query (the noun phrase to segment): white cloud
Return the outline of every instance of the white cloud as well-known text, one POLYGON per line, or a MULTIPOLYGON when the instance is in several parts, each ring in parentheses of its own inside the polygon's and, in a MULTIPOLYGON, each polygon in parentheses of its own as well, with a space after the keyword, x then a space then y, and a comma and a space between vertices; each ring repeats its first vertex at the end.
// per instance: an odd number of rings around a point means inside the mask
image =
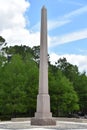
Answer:
POLYGON ((72 5, 82 6, 83 5, 80 0, 79 2, 77 1, 68 0, 67 2, 71 4, 71 5, 74 4, 72 5))
POLYGON ((79 69, 80 72, 86 71, 87 74, 87 55, 79 55, 69 54, 71 55, 67 54, 63 55, 58 55, 55 53, 51 53, 50 56, 50 60, 52 64, 56 64, 54 63, 57 62, 59 58, 61 58, 65 57, 69 63, 74 64, 72 65, 77 65, 79 69))
POLYGON ((69 20, 52 20, 48 21, 48 29, 49 31, 58 27, 60 27, 64 25, 69 23, 71 21, 69 20))
POLYGON ((28 45, 32 47, 34 45, 38 45, 40 42, 39 38, 40 36, 39 32, 34 32, 36 33, 31 32, 27 29, 25 28, 27 23, 26 19, 24 15, 27 9, 28 7, 29 9, 30 3, 25 0, 8 0, 10 1, 4 0, 0 0, 0 35, 4 37, 6 40, 8 44, 9 45, 11 46, 17 44, 15 45, 19 45, 23 44, 28 45))
POLYGON ((3 30, 2 33, 2 35, 5 36, 5 37, 8 42, 8 46, 19 45, 26 45, 31 47, 39 45, 40 41, 39 39, 40 35, 40 33, 39 32, 33 33, 31 33, 27 30, 23 28, 16 28, 15 30, 15 27, 12 31, 12 29, 3 30))
POLYGON ((87 13, 87 5, 85 6, 83 6, 78 9, 75 10, 69 13, 64 15, 63 17, 66 18, 70 18, 74 16, 80 15, 84 13, 87 13))
MULTIPOLYGON (((24 0, 0 0, 0 35, 1 35, 5 38, 9 45, 15 45, 15 44, 19 45, 24 44, 29 46, 32 47, 35 45, 39 45, 40 43, 40 34, 39 30, 38 30, 34 32, 30 32, 32 31, 28 30, 25 28, 27 23, 26 19, 24 15, 27 9, 28 7, 29 9, 30 3, 28 1, 24 0)), ((87 29, 83 30, 81 30, 77 32, 74 32, 69 34, 63 35, 59 37, 52 37, 48 36, 48 42, 49 46, 52 46, 69 42, 81 39, 87 38, 87 29)), ((66 15, 56 20, 50 21, 48 22, 48 26, 49 30, 51 30, 58 27, 62 26, 70 22, 69 18, 71 18, 71 16, 75 16, 79 14, 79 15, 85 12, 87 12, 87 6, 85 6, 66 15)), ((62 57, 66 57, 69 62, 75 64, 79 67, 80 71, 86 70, 87 72, 87 65, 86 67, 87 61, 87 56, 75 55, 70 55, 66 54, 68 55, 62 55, 62 57)), ((61 56, 59 56, 55 54, 50 54, 51 60, 53 62, 54 62, 61 56)), ((40 27, 40 24, 38 24, 38 27, 40 27)))
POLYGON ((63 2, 73 5, 71 4, 81 6, 83 5, 80 0, 79 2, 77 1, 76 1, 72 0, 74 1, 70 0, 64 0, 66 1, 62 0, 56 0, 59 2, 65 3, 63 2))
POLYGON ((58 37, 56 36, 52 37, 50 43, 51 41, 50 45, 52 46, 56 46, 57 45, 66 43, 74 41, 83 39, 87 39, 87 29, 83 29, 85 30, 82 30, 74 32, 68 34, 62 35, 58 37))
POLYGON ((17 27, 25 27, 26 23, 26 21, 24 17, 24 14, 26 10, 30 5, 29 3, 24 0, 8 0, 10 1, 4 0, 0 0, 0 32, 4 29, 6 29, 15 27, 19 26, 17 27))
MULTIPOLYGON (((76 16, 80 15, 84 13, 87 13, 87 5, 85 6, 83 6, 78 9, 71 11, 71 12, 64 15, 60 17, 55 20, 52 20, 48 21, 48 30, 51 30, 56 28, 62 26, 71 22, 71 18, 75 17, 76 16)), ((77 2, 73 3, 76 4, 76 3, 77 2)), ((69 0, 69 2, 70 2, 70 1, 69 0)), ((78 2, 78 4, 79 4, 79 3, 78 2)))
MULTIPOLYGON (((40 43, 39 30, 35 31, 34 29, 35 32, 31 32, 25 28, 27 23, 26 18, 25 19, 24 15, 26 11, 28 7, 29 9, 30 3, 28 1, 24 0, 8 0, 10 1, 4 0, 0 0, 0 35, 2 35, 10 45, 18 44, 23 44, 32 46, 35 45, 39 45, 40 43)), ((68 42, 77 40, 87 38, 86 33, 87 35, 87 30, 84 30, 82 31, 64 35, 59 37, 52 37, 48 36, 48 41, 49 46, 54 45, 66 43, 68 42), (79 34, 76 34, 77 33, 79 34)), ((68 18, 72 16, 75 15, 80 14, 87 11, 87 6, 85 6, 81 8, 70 13, 65 15, 62 19, 65 17, 68 19, 62 20, 58 20, 48 21, 48 29, 51 30, 58 27, 62 26, 70 22, 70 20, 68 18)), ((39 27, 40 29, 40 24, 38 24, 39 27)))
MULTIPOLYGON (((70 42, 78 40, 85 39, 87 38, 87 28, 80 30, 66 34, 58 36, 51 37, 50 44, 50 46, 55 46, 60 44, 64 44, 70 42)), ((49 21, 48 26, 49 24, 49 30, 51 30, 64 25, 71 22, 70 18, 71 19, 73 17, 80 15, 84 13, 87 13, 87 6, 82 6, 84 7, 80 7, 80 8, 73 11, 67 14, 66 14, 58 19, 60 20, 58 21, 59 20, 49 21)))
MULTIPOLYGON (((58 27, 60 27, 71 22, 71 18, 82 14, 85 13, 87 13, 87 6, 83 6, 78 9, 74 10, 69 13, 65 14, 65 15, 60 17, 55 20, 48 20, 48 30, 50 30, 54 29, 58 27)), ((38 27, 37 25, 39 24, 37 24, 35 27, 37 26, 38 27)), ((75 2, 75 4, 76 4, 76 3, 75 2)))

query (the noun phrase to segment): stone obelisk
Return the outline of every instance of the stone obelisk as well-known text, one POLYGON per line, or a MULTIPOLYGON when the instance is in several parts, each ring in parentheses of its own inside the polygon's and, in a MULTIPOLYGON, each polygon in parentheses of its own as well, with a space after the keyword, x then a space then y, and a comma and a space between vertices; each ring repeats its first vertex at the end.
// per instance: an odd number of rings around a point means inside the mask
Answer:
POLYGON ((56 125, 56 123, 54 119, 52 117, 52 113, 50 111, 50 97, 48 93, 48 56, 47 41, 47 11, 45 7, 46 6, 43 6, 41 12, 41 27, 40 42, 40 61, 39 76, 39 93, 37 97, 37 110, 35 114, 35 117, 31 119, 31 125, 56 125))

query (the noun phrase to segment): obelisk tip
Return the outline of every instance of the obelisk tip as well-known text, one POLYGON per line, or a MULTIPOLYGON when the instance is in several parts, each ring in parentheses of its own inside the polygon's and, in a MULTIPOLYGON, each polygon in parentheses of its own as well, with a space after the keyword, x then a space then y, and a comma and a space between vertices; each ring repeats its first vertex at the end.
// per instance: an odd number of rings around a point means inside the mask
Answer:
POLYGON ((42 9, 46 9, 45 5, 43 5, 42 9))

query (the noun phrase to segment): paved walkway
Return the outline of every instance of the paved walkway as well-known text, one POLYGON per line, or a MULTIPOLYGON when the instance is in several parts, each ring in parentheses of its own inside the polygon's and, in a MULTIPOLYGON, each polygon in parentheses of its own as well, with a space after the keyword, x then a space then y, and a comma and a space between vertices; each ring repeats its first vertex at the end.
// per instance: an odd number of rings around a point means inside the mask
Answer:
POLYGON ((5 121, 7 122, 0 122, 0 130, 3 129, 10 129, 11 130, 20 129, 24 130, 23 129, 35 130, 33 129, 37 130, 35 129, 40 130, 50 130, 48 129, 53 130, 74 130, 72 129, 76 130, 74 129, 78 130, 80 129, 81 130, 82 129, 87 130, 87 123, 83 123, 73 122, 62 121, 58 121, 56 122, 56 126, 32 126, 30 125, 30 121, 15 122, 9 121, 5 121))

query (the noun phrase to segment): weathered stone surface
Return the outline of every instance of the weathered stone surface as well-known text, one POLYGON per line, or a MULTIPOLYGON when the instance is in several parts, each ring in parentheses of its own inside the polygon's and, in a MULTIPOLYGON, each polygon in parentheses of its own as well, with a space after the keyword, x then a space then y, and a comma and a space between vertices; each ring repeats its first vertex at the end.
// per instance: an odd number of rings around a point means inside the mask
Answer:
POLYGON ((52 118, 52 113, 50 111, 50 98, 48 90, 48 56, 47 41, 47 11, 45 7, 43 6, 42 10, 41 11, 41 30, 40 45, 40 61, 39 76, 39 92, 37 98, 37 106, 36 110, 35 117, 31 119, 31 125, 44 125, 42 126, 49 125, 56 125, 56 121, 52 118))
POLYGON ((31 121, 31 125, 36 125, 43 126, 56 125, 56 122, 53 118, 49 119, 43 118, 45 119, 32 118, 31 121))

